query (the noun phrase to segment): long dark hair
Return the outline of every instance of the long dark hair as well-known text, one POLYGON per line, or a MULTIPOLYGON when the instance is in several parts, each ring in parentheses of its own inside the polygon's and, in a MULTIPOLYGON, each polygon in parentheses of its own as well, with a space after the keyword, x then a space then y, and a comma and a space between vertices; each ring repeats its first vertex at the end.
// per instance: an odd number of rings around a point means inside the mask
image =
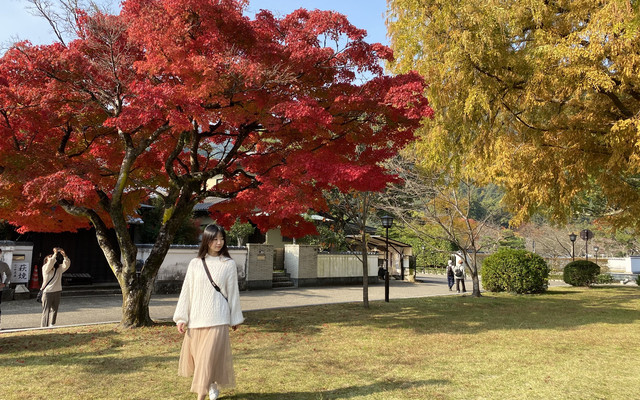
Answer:
POLYGON ((222 234, 224 240, 224 244, 219 253, 219 254, 231 259, 227 246, 227 238, 225 230, 221 226, 214 224, 209 224, 204 230, 202 234, 202 241, 199 250, 198 254, 198 258, 204 258, 208 254, 209 250, 210 244, 216 236, 220 233, 222 234))

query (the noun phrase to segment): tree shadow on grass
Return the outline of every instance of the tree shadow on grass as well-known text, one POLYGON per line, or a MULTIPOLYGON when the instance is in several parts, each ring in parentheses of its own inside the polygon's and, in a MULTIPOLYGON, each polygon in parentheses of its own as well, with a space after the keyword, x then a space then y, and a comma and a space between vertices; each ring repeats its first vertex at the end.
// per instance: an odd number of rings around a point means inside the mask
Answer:
POLYGON ((42 367, 63 368, 67 367, 71 364, 88 373, 95 375, 116 375, 143 370, 148 365, 155 365, 167 362, 177 362, 177 353, 169 355, 159 356, 148 355, 144 356, 128 356, 120 352, 113 352, 106 354, 103 352, 98 353, 86 352, 79 352, 77 353, 69 354, 65 357, 59 357, 54 355, 34 356, 22 356, 16 359, 4 362, 0 360, 0 369, 4 365, 19 363, 21 365, 31 367, 42 367))
POLYGON ((54 329, 30 331, 4 335, 0 337, 0 356, 4 354, 21 353, 25 351, 45 353, 51 351, 58 351, 68 348, 83 346, 94 343, 100 343, 104 346, 112 348, 119 348, 123 343, 122 333, 135 335, 145 329, 153 329, 162 335, 162 339, 173 341, 177 340, 181 341, 182 335, 178 334, 173 321, 158 321, 151 327, 122 330, 115 325, 107 327, 109 325, 95 326, 63 327, 54 329), (164 331, 168 327, 173 327, 174 330, 164 331))
POLYGON ((117 341, 117 332, 112 330, 108 331, 90 329, 84 332, 77 332, 77 329, 57 329, 53 330, 48 330, 44 333, 37 331, 10 336, 3 336, 0 342, 0 355, 9 355, 13 353, 22 353, 26 351, 41 353, 46 353, 52 351, 58 351, 67 348, 86 345, 97 340, 112 340, 117 341))
POLYGON ((148 328, 154 331, 131 330, 123 331, 90 327, 61 328, 44 332, 38 331, 3 337, 0 341, 0 370, 5 366, 45 367, 64 368, 72 364, 92 374, 116 374, 141 370, 150 364, 154 365, 171 361, 177 361, 181 341, 177 340, 180 335, 164 323, 148 328), (155 350, 132 356, 126 352, 132 345, 149 348, 155 350))
POLYGON ((444 385, 450 383, 448 380, 434 380, 403 381, 377 382, 368 385, 352 386, 330 390, 307 392, 250 393, 240 393, 230 396, 224 396, 219 399, 254 400, 316 400, 321 399, 325 400, 334 399, 348 399, 356 397, 362 397, 386 391, 401 390, 419 390, 421 387, 433 385, 444 385))
POLYGON ((560 296, 572 294, 575 294, 575 292, 571 290, 565 289, 557 289, 555 288, 552 290, 544 293, 545 296, 560 296))
POLYGON ((392 298, 390 303, 372 301, 368 310, 358 303, 302 307, 283 310, 270 310, 245 313, 247 325, 264 332, 290 332, 305 335, 313 335, 321 332, 326 325, 358 326, 383 329, 397 329, 412 330, 417 334, 442 333, 458 333, 473 334, 492 330, 525 329, 571 329, 590 324, 632 324, 640 319, 640 290, 636 287, 601 287, 589 288, 553 289, 541 295, 485 294, 479 298, 467 296, 443 296, 396 300, 392 298))

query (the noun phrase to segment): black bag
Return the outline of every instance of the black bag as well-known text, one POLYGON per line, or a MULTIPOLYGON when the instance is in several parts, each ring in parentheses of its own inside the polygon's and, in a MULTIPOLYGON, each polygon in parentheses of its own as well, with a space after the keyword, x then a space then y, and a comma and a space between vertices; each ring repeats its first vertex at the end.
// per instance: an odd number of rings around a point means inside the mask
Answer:
POLYGON ((463 277, 463 269, 461 268, 459 268, 455 270, 455 276, 459 278, 463 277))

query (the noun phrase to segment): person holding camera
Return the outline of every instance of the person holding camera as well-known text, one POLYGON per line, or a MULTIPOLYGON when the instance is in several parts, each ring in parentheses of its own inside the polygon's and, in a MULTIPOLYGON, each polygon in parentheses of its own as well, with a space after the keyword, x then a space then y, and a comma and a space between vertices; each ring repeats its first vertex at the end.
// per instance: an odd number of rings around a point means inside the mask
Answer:
POLYGON ((62 292, 62 275, 70 266, 70 260, 63 249, 59 248, 54 248, 53 253, 45 258, 42 269, 43 277, 43 285, 40 289, 43 291, 42 304, 42 310, 41 327, 46 327, 55 325, 62 292))

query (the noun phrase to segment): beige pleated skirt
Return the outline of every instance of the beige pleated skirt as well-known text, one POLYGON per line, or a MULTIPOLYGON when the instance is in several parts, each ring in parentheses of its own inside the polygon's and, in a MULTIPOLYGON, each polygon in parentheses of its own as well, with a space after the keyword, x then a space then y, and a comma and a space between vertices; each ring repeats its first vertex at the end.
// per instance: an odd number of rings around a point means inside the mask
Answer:
POLYGON ((235 378, 228 325, 203 328, 188 329, 184 336, 178 368, 178 375, 187 377, 193 376, 190 391, 203 395, 208 393, 210 385, 215 383, 221 388, 235 387, 235 378))

